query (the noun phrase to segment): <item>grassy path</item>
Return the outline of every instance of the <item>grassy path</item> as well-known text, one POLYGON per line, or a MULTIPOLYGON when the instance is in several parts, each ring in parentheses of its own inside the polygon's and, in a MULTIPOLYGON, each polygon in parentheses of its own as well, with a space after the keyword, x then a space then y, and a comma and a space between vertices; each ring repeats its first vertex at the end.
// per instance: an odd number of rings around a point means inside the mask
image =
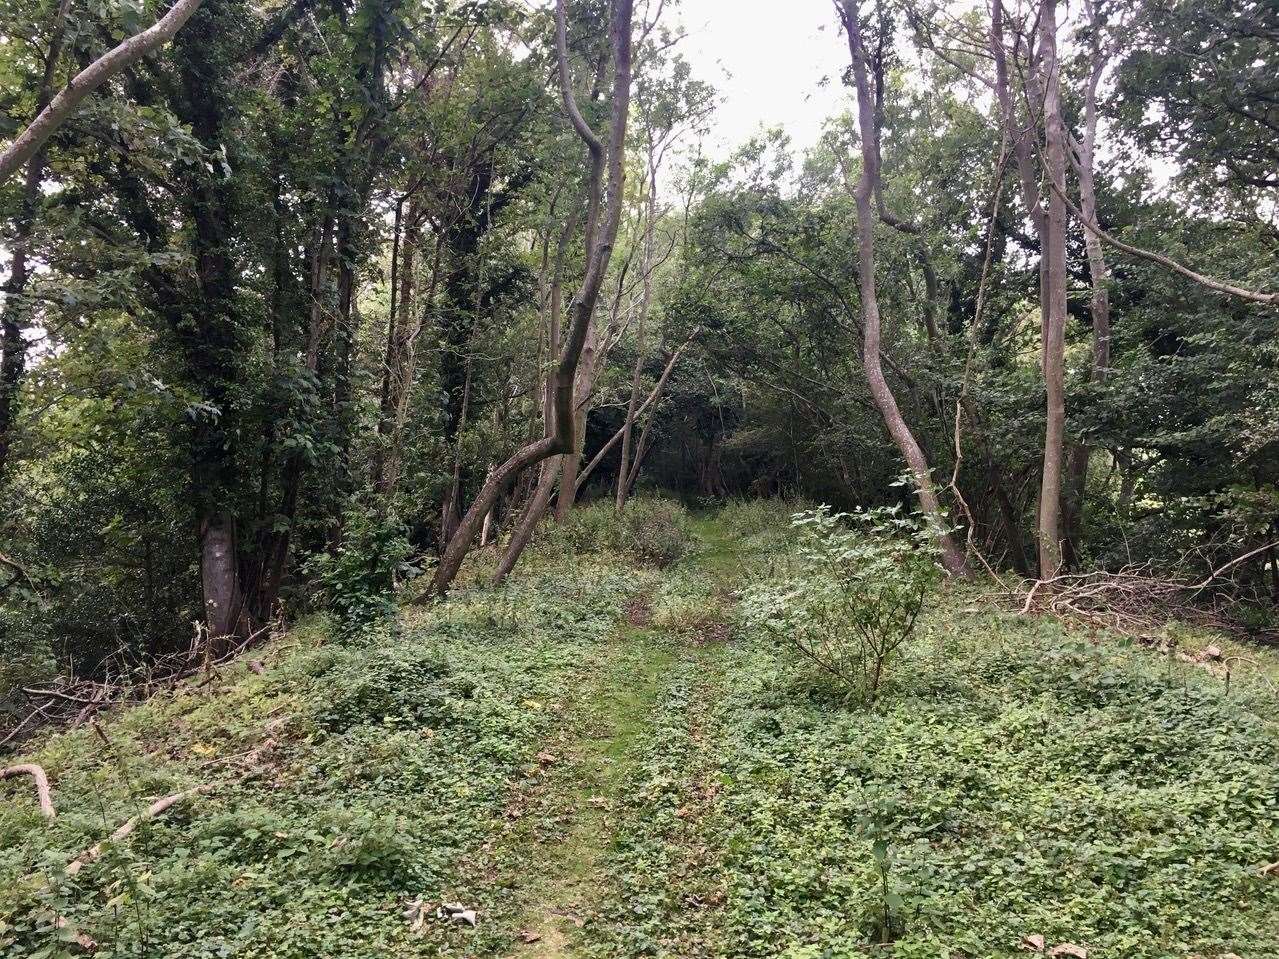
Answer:
MULTIPOLYGON (((584 671, 587 678, 567 710, 559 737, 542 757, 554 764, 534 815, 543 826, 531 840, 526 872, 514 879, 525 915, 513 956, 534 958, 583 955, 599 949, 629 917, 610 914, 623 891, 618 889, 608 861, 611 851, 644 824, 636 820, 653 812, 643 800, 665 776, 667 763, 678 760, 677 752, 699 752, 705 735, 706 713, 718 690, 720 642, 701 642, 663 624, 652 624, 651 597, 639 597, 628 610, 628 619, 584 671)), ((683 576, 714 584, 721 591, 735 571, 736 557, 729 536, 711 519, 700 519, 694 526, 699 545, 680 567, 683 576)), ((693 762, 684 768, 678 791, 690 800, 677 808, 679 832, 692 839, 698 802, 712 796, 693 762)), ((668 835, 674 867, 685 871, 706 850, 668 835)))

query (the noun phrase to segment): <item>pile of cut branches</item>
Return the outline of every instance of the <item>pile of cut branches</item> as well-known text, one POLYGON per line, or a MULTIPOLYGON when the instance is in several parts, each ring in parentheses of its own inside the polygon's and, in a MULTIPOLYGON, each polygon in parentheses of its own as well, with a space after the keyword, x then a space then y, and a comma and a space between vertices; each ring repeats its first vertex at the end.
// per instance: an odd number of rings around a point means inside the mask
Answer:
POLYGON ((119 703, 141 702, 160 692, 173 689, 183 682, 198 677, 198 685, 210 682, 217 676, 217 668, 232 661, 249 649, 283 629, 279 620, 269 623, 215 656, 203 628, 198 624, 188 649, 129 665, 120 657, 108 658, 93 678, 69 675, 41 685, 21 687, 19 691, 30 706, 24 717, 0 735, 0 750, 44 726, 77 728, 102 710, 119 703))
POLYGON ((997 578, 1004 591, 1004 602, 1024 614, 1042 614, 1141 639, 1172 621, 1233 633, 1240 632, 1240 607, 1245 604, 1247 591, 1225 575, 1248 560, 1279 545, 1270 542, 1243 554, 1214 570, 1197 583, 1181 571, 1189 562, 1172 571, 1160 571, 1148 564, 1129 566, 1116 571, 1098 571, 1061 574, 1051 578, 1020 582, 1012 586, 997 578))

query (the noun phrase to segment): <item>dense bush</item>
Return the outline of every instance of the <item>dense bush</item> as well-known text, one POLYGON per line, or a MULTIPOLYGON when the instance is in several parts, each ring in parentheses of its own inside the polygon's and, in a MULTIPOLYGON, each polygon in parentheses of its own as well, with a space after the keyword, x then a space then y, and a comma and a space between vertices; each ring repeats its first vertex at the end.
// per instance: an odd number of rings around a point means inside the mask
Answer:
POLYGON ((401 524, 360 507, 347 510, 341 543, 335 551, 316 553, 304 568, 319 592, 321 601, 334 615, 339 636, 350 637, 376 622, 392 617, 396 611, 395 594, 402 584, 416 575, 419 570, 409 562, 411 549, 406 532, 401 524))

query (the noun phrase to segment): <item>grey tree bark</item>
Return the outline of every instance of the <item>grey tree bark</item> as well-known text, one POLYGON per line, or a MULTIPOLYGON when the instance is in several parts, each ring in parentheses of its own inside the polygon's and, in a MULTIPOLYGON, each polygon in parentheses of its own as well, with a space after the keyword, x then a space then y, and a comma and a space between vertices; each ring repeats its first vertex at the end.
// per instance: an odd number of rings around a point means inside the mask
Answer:
POLYGON ((0 154, 0 183, 6 182, 13 172, 37 153, 62 124, 66 122, 85 98, 113 77, 170 41, 201 5, 202 0, 178 0, 154 25, 125 40, 76 74, 60 92, 49 101, 36 117, 0 154))
MULTIPOLYGON (((1103 41, 1095 0, 1084 0, 1084 7, 1090 28, 1090 70, 1084 93, 1084 119, 1081 140, 1072 145, 1078 176, 1082 211, 1087 221, 1096 222, 1095 152, 1098 114, 1097 91, 1107 63, 1107 46, 1103 41)), ((1090 310, 1093 326, 1090 382, 1100 384, 1106 381, 1110 365, 1111 339, 1110 307, 1108 295, 1109 273, 1101 240, 1094 232, 1084 230, 1084 239, 1091 286, 1090 310)), ((1064 529, 1068 563, 1072 564, 1080 549, 1083 530, 1082 525, 1091 449, 1085 442, 1077 442, 1072 446, 1069 462, 1064 529)))
POLYGON ((1061 505, 1065 451, 1065 327, 1067 315, 1066 282, 1066 212, 1065 205, 1066 133, 1061 111, 1057 41, 1057 0, 1040 0, 1039 31, 1040 82, 1042 86, 1045 148, 1044 153, 1045 174, 1052 187, 1041 245, 1044 330, 1043 373, 1046 391, 1046 419, 1038 523, 1040 579, 1055 578, 1062 566, 1061 505))
POLYGON ((858 0, 839 0, 838 9, 845 28, 857 95, 862 168, 854 193, 858 228, 860 293, 864 332, 863 362, 872 398, 892 439, 906 461, 914 480, 921 509, 936 529, 936 539, 944 567, 953 575, 965 575, 968 568, 963 554, 945 528, 945 520, 925 455, 903 417, 883 372, 881 354, 881 319, 876 290, 874 234, 875 213, 874 202, 880 175, 874 102, 868 75, 866 54, 859 19, 858 0))

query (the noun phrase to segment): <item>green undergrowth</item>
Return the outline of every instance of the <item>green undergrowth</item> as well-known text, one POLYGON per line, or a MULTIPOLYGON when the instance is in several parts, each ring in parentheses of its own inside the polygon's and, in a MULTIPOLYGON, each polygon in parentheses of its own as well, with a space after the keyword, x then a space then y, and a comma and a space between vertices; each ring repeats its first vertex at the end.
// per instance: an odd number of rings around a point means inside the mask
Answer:
POLYGON ((1172 625, 1166 632, 1187 654, 1214 640, 1235 660, 1230 679, 1146 644, 995 610, 975 586, 937 591, 870 708, 851 704, 778 640, 749 624, 738 601, 754 585, 796 575, 788 503, 732 504, 720 513, 649 510, 658 543, 683 538, 675 561, 642 556, 608 523, 605 506, 583 511, 583 553, 567 555, 546 536, 503 589, 478 586, 494 557, 479 554, 452 601, 406 612, 399 625, 341 644, 318 625, 292 632, 259 653, 261 675, 244 665, 104 718, 101 726, 48 737, 34 754, 53 778, 59 819, 43 823, 26 779, 0 783, 0 953, 25 956, 96 955, 179 957, 592 956, 974 959, 1028 955, 1025 943, 1075 944, 1093 959, 1279 958, 1279 878, 1262 870, 1279 859, 1279 706, 1272 685, 1279 656, 1172 625), (187 800, 69 878, 65 863, 156 797, 207 782, 213 794, 187 800), (454 900, 480 913, 476 930, 435 919, 438 903, 454 900))
POLYGON ((539 773, 535 757, 598 647, 607 641, 645 574, 599 555, 588 565, 557 565, 519 577, 503 590, 474 590, 439 608, 408 611, 403 625, 351 643, 322 642, 320 632, 291 634, 263 653, 264 674, 237 667, 220 680, 106 716, 100 734, 84 729, 52 737, 36 755, 54 782, 59 817, 48 826, 40 820, 27 781, 5 781, 0 806, 0 945, 8 956, 80 955, 91 940, 98 956, 415 956, 498 951, 508 946, 515 919, 478 870, 485 844, 500 832, 511 793, 539 773), (212 794, 187 800, 69 879, 63 868, 68 861, 159 796, 208 782, 212 794), (441 900, 457 900, 481 912, 477 931, 456 929, 434 918, 441 900))
MULTIPOLYGON (((738 621, 727 644, 697 649, 668 693, 652 748, 636 778, 611 868, 617 884, 595 937, 597 955, 812 957, 1009 957, 1025 955, 1027 936, 1085 948, 1090 956, 1147 959, 1279 956, 1279 879, 1261 871, 1279 858, 1279 739, 1274 692, 1260 676, 1226 685, 1221 677, 1129 641, 993 611, 971 590, 953 589, 936 598, 875 708, 846 706, 806 664, 738 621)), ((767 578, 787 563, 767 545, 707 517, 700 520, 710 571, 737 569, 736 585, 767 578)), ((721 583, 692 569, 663 584, 686 608, 711 607, 732 618, 721 583)))

